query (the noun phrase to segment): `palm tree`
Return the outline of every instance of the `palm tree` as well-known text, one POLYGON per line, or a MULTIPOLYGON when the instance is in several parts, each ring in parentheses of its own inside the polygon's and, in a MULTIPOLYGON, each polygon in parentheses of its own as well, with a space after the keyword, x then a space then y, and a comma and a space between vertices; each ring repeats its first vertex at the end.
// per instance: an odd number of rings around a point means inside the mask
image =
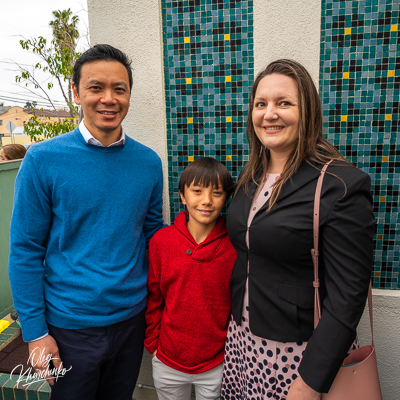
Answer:
POLYGON ((79 21, 79 17, 73 14, 70 8, 66 10, 56 10, 52 12, 55 19, 49 24, 53 31, 53 35, 57 43, 61 49, 67 47, 70 49, 75 49, 76 45, 76 42, 79 37, 79 33, 77 29, 77 25, 79 21))
POLYGON ((54 38, 62 56, 68 59, 69 71, 65 75, 68 82, 68 98, 70 103, 72 103, 72 91, 71 87, 73 66, 75 62, 75 50, 79 36, 79 33, 77 29, 77 25, 79 21, 79 17, 73 14, 70 8, 66 10, 56 10, 52 12, 55 19, 49 23, 49 24, 52 29, 54 38))

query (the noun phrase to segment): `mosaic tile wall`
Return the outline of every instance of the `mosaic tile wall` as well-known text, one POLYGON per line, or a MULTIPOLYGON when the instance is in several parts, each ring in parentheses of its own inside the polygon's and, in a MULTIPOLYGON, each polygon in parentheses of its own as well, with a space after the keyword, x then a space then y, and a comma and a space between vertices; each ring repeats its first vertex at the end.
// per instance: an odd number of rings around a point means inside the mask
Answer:
POLYGON ((185 166, 195 159, 204 156, 212 156, 224 163, 236 179, 238 171, 248 159, 249 152, 245 137, 245 126, 250 92, 253 80, 254 61, 253 54, 253 1, 221 0, 182 0, 178 1, 162 0, 163 35, 164 41, 164 61, 168 149, 169 187, 171 210, 171 221, 185 207, 179 202, 178 187, 179 178, 185 166))
MULTIPOLYGON (((324 128, 329 140, 351 161, 371 175, 377 223, 374 280, 374 287, 400 289, 399 273, 400 241, 400 215, 398 207, 400 180, 399 85, 400 87, 399 1, 371 0, 346 1, 334 0, 322 0, 320 90, 324 113, 324 128)), ((236 178, 249 153, 245 138, 245 123, 250 90, 253 79, 253 1, 217 0, 162 0, 165 84, 168 140, 169 186, 172 219, 184 208, 179 201, 177 188, 180 175, 187 164, 200 156, 212 156, 223 162, 236 178)))
POLYGON ((400 215, 398 206, 400 185, 400 143, 399 120, 400 58, 399 40, 400 36, 399 1, 371 0, 345 1, 335 0, 322 0, 320 93, 323 105, 324 125, 329 140, 339 148, 340 152, 371 176, 377 223, 374 280, 374 288, 400 289, 399 271, 400 241, 400 215))

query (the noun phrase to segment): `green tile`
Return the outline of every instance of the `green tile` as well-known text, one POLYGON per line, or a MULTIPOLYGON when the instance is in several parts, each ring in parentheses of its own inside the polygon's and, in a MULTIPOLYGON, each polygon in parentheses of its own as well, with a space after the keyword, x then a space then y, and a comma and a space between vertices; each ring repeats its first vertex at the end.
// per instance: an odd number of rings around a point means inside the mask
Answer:
POLYGON ((39 399, 42 400, 48 400, 50 397, 51 388, 49 384, 47 382, 43 382, 43 384, 39 390, 38 391, 39 399))
POLYGON ((19 376, 13 376, 5 382, 2 386, 2 388, 4 400, 14 400, 14 393, 13 389, 16 384, 18 379, 19 379, 19 376))
POLYGON ((37 391, 31 391, 27 390, 26 392, 27 398, 27 400, 37 400, 39 399, 37 391))
POLYGON ((19 389, 14 388, 14 392, 15 400, 26 400, 26 389, 19 388, 19 389))
POLYGON ((10 379, 10 375, 9 374, 1 373, 0 374, 0 387, 1 387, 10 379))

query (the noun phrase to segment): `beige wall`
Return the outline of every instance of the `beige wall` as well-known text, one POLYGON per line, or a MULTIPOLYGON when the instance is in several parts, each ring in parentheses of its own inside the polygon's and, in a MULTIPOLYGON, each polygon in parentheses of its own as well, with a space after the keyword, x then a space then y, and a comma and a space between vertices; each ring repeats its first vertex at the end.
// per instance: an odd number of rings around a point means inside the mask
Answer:
POLYGON ((255 75, 259 72, 271 62, 281 58, 287 58, 296 60, 306 67, 313 78, 318 89, 320 52, 321 0, 296 1, 288 0, 254 0, 254 41, 255 75))
POLYGON ((169 224, 168 172, 167 168, 168 164, 166 134, 166 120, 164 94, 164 77, 162 48, 161 15, 159 0, 116 0, 111 2, 104 0, 88 0, 89 22, 91 45, 104 43, 112 45, 127 53, 132 60, 133 74, 133 83, 130 110, 123 124, 127 134, 133 138, 155 150, 162 160, 164 173, 164 205, 163 209, 165 222, 169 224))
POLYGON ((2 145, 13 144, 13 143, 18 144, 26 145, 31 144, 32 140, 30 137, 31 136, 23 135, 17 135, 19 136, 7 137, 0 138, 2 139, 1 142, 2 145))

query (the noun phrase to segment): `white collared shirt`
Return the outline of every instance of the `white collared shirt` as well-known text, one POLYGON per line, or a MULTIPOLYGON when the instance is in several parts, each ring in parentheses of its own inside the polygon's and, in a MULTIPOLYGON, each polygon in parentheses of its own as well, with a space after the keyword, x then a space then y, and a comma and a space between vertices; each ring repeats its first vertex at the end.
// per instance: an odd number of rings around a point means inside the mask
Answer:
POLYGON ((85 125, 84 122, 84 118, 79 125, 79 129, 86 143, 102 147, 111 147, 123 145, 125 144, 125 134, 123 128, 121 124, 121 138, 117 141, 113 143, 108 146, 103 146, 100 141, 99 141, 95 138, 93 136, 89 131, 85 125))

